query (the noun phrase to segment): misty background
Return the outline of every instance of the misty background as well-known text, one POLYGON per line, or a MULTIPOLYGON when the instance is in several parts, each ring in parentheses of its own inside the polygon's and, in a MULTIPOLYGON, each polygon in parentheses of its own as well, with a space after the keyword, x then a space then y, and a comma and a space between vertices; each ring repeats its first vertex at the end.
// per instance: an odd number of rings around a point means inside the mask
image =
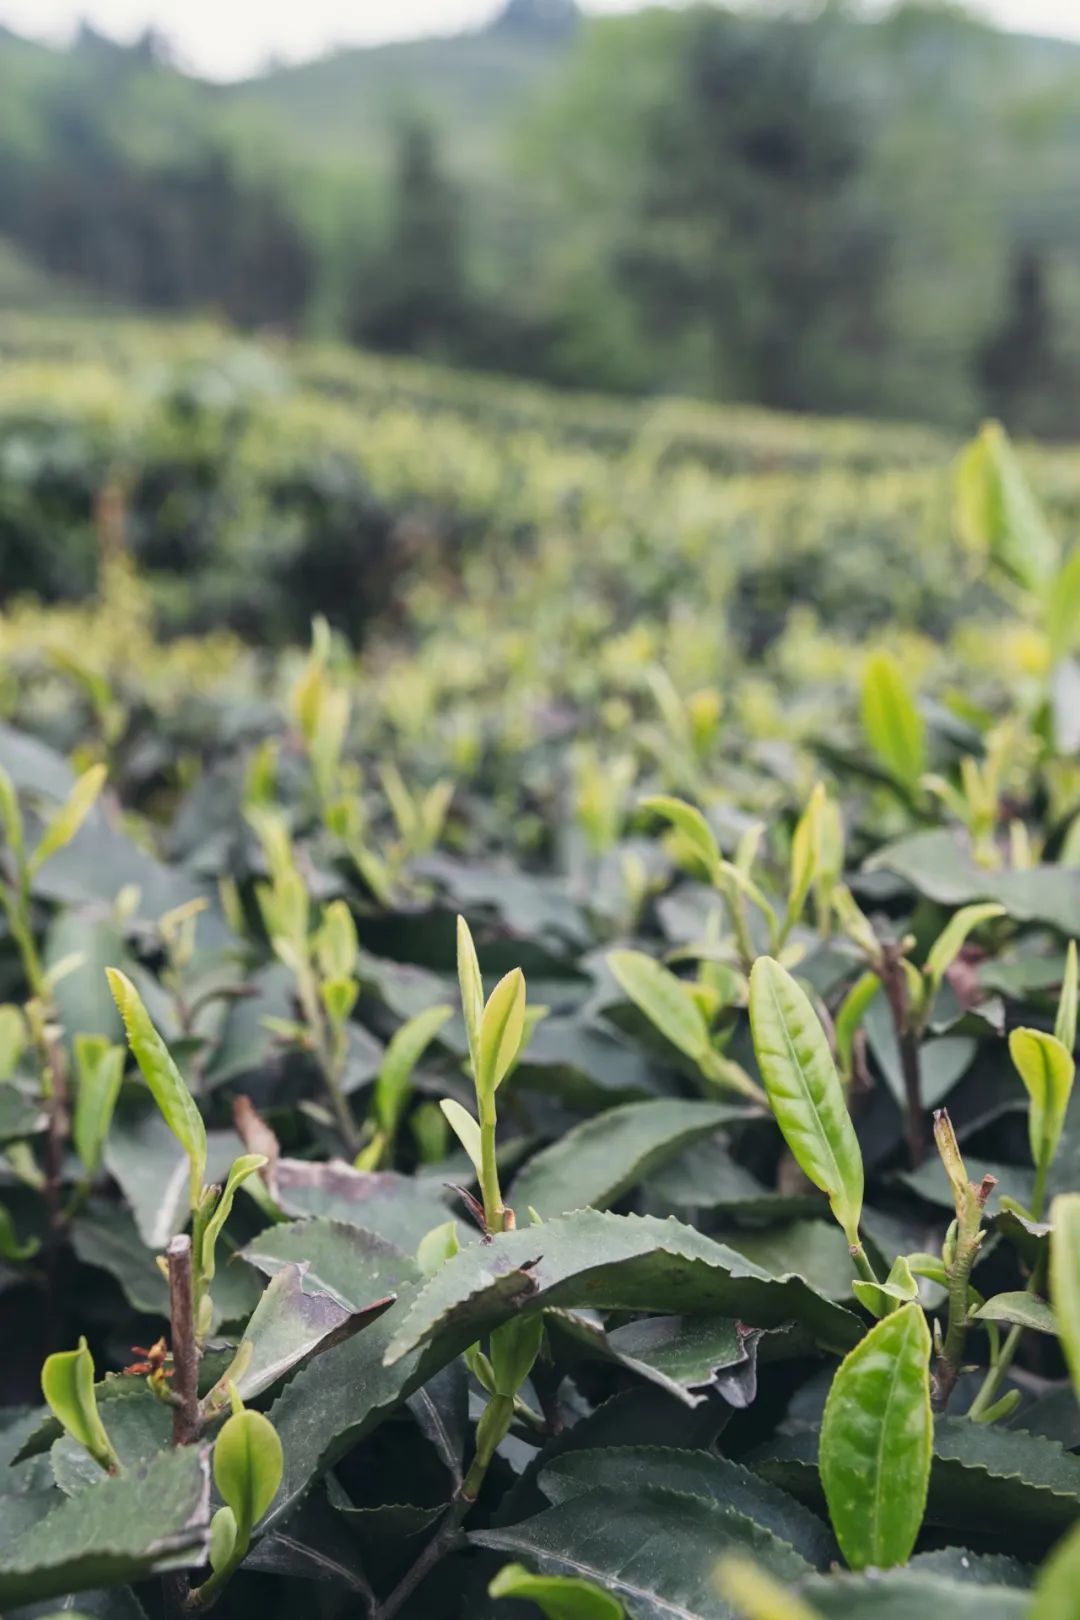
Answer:
POLYGON ((998 31, 987 15, 935 0, 903 0, 870 16, 851 5, 578 9, 573 0, 368 7, 361 21, 313 4, 284 33, 242 8, 187 5, 174 33, 150 23, 170 8, 107 0, 70 36, 70 7, 0 6, 0 214, 0 309, 210 314, 244 329, 326 339, 569 387, 634 395, 678 393, 800 411, 923 419, 961 430, 994 413, 1018 433, 1068 438, 1080 431, 1080 47, 1073 7, 997 4, 998 20, 1041 19, 1049 34, 998 31), (374 38, 393 27, 416 38, 318 51, 349 31, 374 38), (309 58, 253 70, 276 50, 309 58))

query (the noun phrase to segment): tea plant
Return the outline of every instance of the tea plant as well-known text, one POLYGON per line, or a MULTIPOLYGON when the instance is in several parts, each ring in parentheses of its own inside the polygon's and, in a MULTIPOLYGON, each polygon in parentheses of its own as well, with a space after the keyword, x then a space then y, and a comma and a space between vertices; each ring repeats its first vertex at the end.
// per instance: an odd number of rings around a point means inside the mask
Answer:
MULTIPOLYGON (((478 555, 462 560, 462 600, 410 651, 355 657, 323 623, 262 682, 238 665, 194 714, 159 668, 139 675, 114 647, 93 678, 50 664, 50 703, 91 703, 96 719, 73 772, 20 666, 0 737, 1 1012, 0 1608, 18 1618, 66 1607, 110 1620, 198 1612, 443 1617, 540 1612, 564 1620, 796 1620, 932 1612, 990 1620, 1054 1620, 1070 1611, 1080 1559, 1080 1133, 1075 1086, 1080 781, 1069 736, 1073 640, 1058 611, 1074 573, 1003 438, 990 431, 961 463, 962 520, 978 609, 942 650, 906 639, 901 613, 881 644, 837 643, 796 618, 764 654, 720 647, 707 614, 746 585, 711 574, 695 514, 736 497, 683 452, 634 462, 631 497, 599 459, 561 438, 507 503, 543 531, 514 582, 478 555), (701 575, 700 615, 682 620, 648 528, 677 507, 688 521, 669 567, 701 575), (584 562, 556 531, 572 462, 602 543, 584 562), (1022 677, 979 663, 992 637, 1037 653, 1022 677), (615 635, 610 608, 621 589, 636 597, 615 635)), ((407 412, 373 429, 385 489, 436 480, 407 412)), ((479 504, 495 463, 456 419, 479 504)), ((436 612, 417 582, 411 629, 436 612)))

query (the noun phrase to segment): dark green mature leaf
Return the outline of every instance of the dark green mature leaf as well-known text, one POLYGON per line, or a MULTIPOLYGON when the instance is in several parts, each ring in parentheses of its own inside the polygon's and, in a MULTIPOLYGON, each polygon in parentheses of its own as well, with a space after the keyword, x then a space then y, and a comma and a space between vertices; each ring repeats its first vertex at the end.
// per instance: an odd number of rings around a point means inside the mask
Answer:
POLYGON ((159 1453, 148 1466, 104 1480, 90 1491, 62 1503, 0 1554, 0 1600, 6 1607, 84 1589, 139 1580, 161 1570, 196 1567, 206 1559, 209 1530, 209 1484, 208 1453, 194 1446, 159 1453))
MULTIPOLYGON (((263 1392, 305 1357, 316 1354, 327 1342, 360 1330, 367 1312, 356 1312, 314 1284, 310 1285, 304 1266, 287 1263, 275 1271, 244 1330, 238 1372, 225 1375, 233 1377, 239 1396, 246 1402, 263 1392)), ((223 1386, 221 1406, 227 1404, 223 1386)))
POLYGON ((808 998, 780 964, 765 956, 756 961, 750 977, 750 1014, 756 1056, 774 1114, 795 1159, 807 1177, 828 1195, 833 1212, 851 1245, 857 1244, 864 1183, 861 1152, 825 1034, 808 998))
POLYGON ((907 1562, 922 1524, 931 1465, 932 1423, 929 1386, 930 1333, 922 1306, 911 1302, 877 1323, 842 1363, 835 1376, 824 1413, 820 1439, 820 1473, 834 1529, 848 1564, 855 1569, 893 1567, 907 1562))
POLYGON ((1005 1586, 976 1585, 912 1570, 894 1570, 856 1575, 811 1578, 800 1589, 801 1594, 825 1620, 920 1620, 931 1615, 946 1620, 1027 1620, 1028 1594, 1005 1586))
MULTIPOLYGON (((934 1431, 932 1464, 926 1514, 927 1523, 981 1534, 998 1529, 1008 1531, 1012 1545, 1043 1546, 1080 1515, 1080 1460, 1055 1441, 1017 1428, 1010 1429, 973 1423, 965 1418, 938 1418, 934 1431)), ((811 1506, 822 1500, 817 1471, 818 1433, 808 1429, 775 1438, 745 1459, 754 1470, 811 1506)))
POLYGON ((76 1254, 87 1265, 99 1267, 111 1273, 117 1280, 130 1304, 138 1311, 163 1316, 168 1315, 168 1285, 150 1250, 144 1246, 131 1215, 123 1206, 96 1201, 73 1224, 72 1239, 76 1254))
POLYGON ((323 1290, 350 1310, 362 1310, 396 1292, 402 1284, 419 1281, 420 1272, 415 1262, 386 1238, 347 1223, 318 1217, 265 1228, 242 1252, 245 1259, 273 1278, 284 1268, 303 1268, 304 1284, 309 1291, 323 1290))
POLYGON ((753 1356, 756 1334, 731 1318, 687 1316, 646 1317, 607 1332, 592 1315, 569 1311, 549 1311, 544 1314, 549 1336, 566 1337, 586 1354, 618 1363, 668 1392, 686 1405, 695 1406, 707 1399, 709 1388, 718 1386, 732 1404, 743 1404, 734 1397, 743 1392, 749 1374, 753 1389, 753 1356))
POLYGON ((116 1587, 69 1595, 60 1601, 54 1600, 19 1608, 9 1613, 6 1620, 51 1620, 62 1615, 69 1620, 147 1620, 146 1612, 131 1587, 116 1587))
POLYGON ((569 1452, 550 1461, 540 1474, 540 1488, 554 1505, 580 1498, 596 1490, 629 1493, 655 1488, 713 1500, 725 1511, 754 1522, 794 1548, 808 1563, 822 1568, 835 1554, 835 1544, 825 1524, 796 1500, 732 1460, 706 1452, 643 1446, 615 1446, 569 1452))
MULTIPOLYGON (((970 1067, 978 1049, 978 1043, 969 1036, 948 1035, 923 1042, 920 1051, 920 1066, 923 1106, 927 1109, 939 1107, 970 1067)), ((886 999, 880 996, 871 1008, 865 1022, 869 1046, 891 1092, 898 1103, 903 1105, 905 1093, 900 1051, 891 1014, 886 999)))
POLYGON ((46 1116, 39 1103, 25 1097, 12 1083, 0 1083, 0 1142, 20 1139, 37 1134, 45 1128, 46 1116))
MULTIPOLYGON (((108 1398, 116 1383, 106 1382, 100 1387, 105 1396, 103 1404, 110 1439, 122 1467, 126 1469, 149 1463, 156 1453, 167 1448, 170 1443, 172 1416, 170 1408, 155 1396, 142 1379, 124 1379, 127 1389, 121 1397, 108 1398)), ((48 1456, 56 1484, 68 1495, 75 1495, 102 1482, 102 1472, 81 1446, 66 1434, 53 1442, 48 1456)))
POLYGON ((449 1213, 444 1188, 391 1172, 360 1172, 339 1160, 322 1163, 287 1159, 280 1159, 277 1168, 277 1187, 284 1212, 298 1216, 324 1216, 361 1227, 382 1237, 411 1254, 428 1231, 446 1221, 449 1213))
POLYGON ((112 911, 99 905, 63 910, 57 913, 46 936, 44 963, 49 968, 65 958, 78 958, 78 965, 61 978, 54 991, 60 1021, 69 1040, 77 1034, 100 1035, 112 1042, 123 1041, 123 1025, 117 1008, 110 993, 105 971, 110 965, 122 965, 128 972, 129 962, 123 932, 112 911))
POLYGON ((515 1094, 523 1089, 541 1091, 564 1098, 569 1104, 583 1108, 601 1108, 615 1102, 645 1099, 663 1089, 657 1069, 651 1065, 638 1046, 580 1018, 550 1016, 536 1027, 515 1071, 513 1083, 515 1094))
POLYGON ((913 834, 879 851, 867 864, 867 870, 884 869, 901 877, 917 892, 943 905, 954 907, 981 900, 998 902, 1016 922, 1044 922, 1071 937, 1080 911, 1080 869, 1055 866, 994 870, 979 865, 974 859, 967 835, 946 829, 913 834))
POLYGON ((845 1235, 834 1224, 821 1220, 785 1221, 758 1231, 751 1229, 732 1231, 724 1235, 725 1243, 774 1276, 799 1275, 816 1291, 831 1299, 849 1301, 852 1296, 852 1283, 857 1273, 845 1235))
POLYGON ((827 1207, 826 1199, 818 1189, 809 1187, 804 1191, 782 1192, 766 1186, 733 1158, 730 1149, 723 1141, 716 1139, 697 1143, 648 1178, 648 1191, 660 1204, 673 1210, 714 1210, 719 1213, 777 1220, 823 1213, 827 1207))
POLYGON ((415 1353, 386 1366, 385 1356, 390 1340, 403 1323, 416 1291, 404 1288, 398 1302, 354 1337, 326 1351, 314 1363, 295 1374, 268 1413, 284 1446, 284 1477, 266 1518, 267 1527, 280 1525, 309 1490, 316 1477, 340 1459, 359 1440, 406 1400, 434 1369, 415 1353))
POLYGON ((544 1219, 588 1206, 603 1209, 691 1143, 736 1120, 747 1117, 748 1110, 730 1105, 672 1099, 629 1104, 614 1108, 580 1124, 531 1159, 515 1179, 510 1192, 510 1203, 521 1212, 534 1208, 544 1219))
POLYGON ((827 1345, 847 1347, 859 1333, 855 1317, 814 1293, 800 1278, 776 1279, 728 1249, 677 1221, 583 1211, 531 1228, 497 1235, 491 1242, 462 1250, 424 1286, 389 1351, 391 1361, 430 1341, 437 1341, 447 1360, 515 1311, 557 1306, 729 1313, 752 1325, 773 1326, 790 1319, 800 1320, 827 1345))
POLYGON ((624 1493, 601 1489, 577 1497, 523 1523, 473 1533, 470 1539, 478 1545, 509 1554, 546 1574, 569 1574, 592 1580, 623 1601, 630 1620, 727 1620, 731 1612, 719 1596, 715 1577, 716 1561, 726 1552, 739 1552, 754 1558, 782 1580, 794 1581, 807 1572, 807 1563, 787 1544, 749 1520, 725 1511, 717 1501, 659 1489, 644 1488, 624 1493))

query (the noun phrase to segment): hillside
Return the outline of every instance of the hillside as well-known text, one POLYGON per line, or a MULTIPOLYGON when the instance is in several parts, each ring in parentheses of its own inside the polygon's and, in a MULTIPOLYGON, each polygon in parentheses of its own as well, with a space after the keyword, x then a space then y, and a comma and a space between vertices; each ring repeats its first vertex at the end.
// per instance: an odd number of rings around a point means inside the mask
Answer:
MULTIPOLYGON (((69 50, 48 49, 0 29, 0 245, 27 273, 0 279, 0 308, 69 306, 73 284, 118 308, 223 314, 240 326, 355 337, 368 346, 605 391, 696 394, 794 409, 934 420, 964 432, 983 414, 1001 414, 1022 434, 1076 436, 1080 393, 1080 226, 1072 201, 1080 158, 1080 46, 997 32, 950 6, 909 0, 880 22, 857 22, 830 10, 815 42, 802 123, 780 133, 813 147, 815 122, 835 126, 853 178, 810 228, 811 240, 841 242, 819 288, 789 285, 786 265, 805 256, 782 236, 796 200, 750 162, 725 193, 721 170, 737 171, 754 143, 723 127, 724 94, 701 100, 697 170, 682 199, 702 213, 661 222, 676 176, 689 173, 684 149, 664 168, 664 119, 685 107, 687 29, 709 11, 646 7, 631 16, 576 20, 561 0, 514 0, 497 24, 458 36, 346 51, 222 87, 180 73, 159 38, 124 48, 85 28, 69 50), (824 315, 813 332, 797 313, 771 367, 736 351, 747 308, 772 300, 755 318, 759 332, 777 331, 806 294, 824 315), (426 125, 430 147, 407 183, 403 125, 426 125), (759 236, 746 263, 737 188, 744 182, 759 236), (766 292, 754 254, 771 255, 775 280, 766 292), (1020 404, 986 380, 998 364, 1020 404), (687 276, 700 309, 681 321, 687 276)), ((729 47, 779 62, 800 52, 796 24, 738 21, 731 24, 729 47)), ((784 125, 785 94, 771 101, 765 76, 759 119, 784 125)))
POLYGON ((393 133, 405 115, 418 114, 430 120, 443 136, 445 157, 456 173, 481 178, 505 167, 508 131, 533 102, 553 88, 566 64, 570 41, 563 37, 545 38, 488 30, 456 37, 425 39, 368 49, 344 50, 300 67, 283 68, 228 89, 224 98, 233 127, 242 132, 243 124, 253 113, 284 140, 294 158, 338 165, 386 165, 391 154, 393 133))

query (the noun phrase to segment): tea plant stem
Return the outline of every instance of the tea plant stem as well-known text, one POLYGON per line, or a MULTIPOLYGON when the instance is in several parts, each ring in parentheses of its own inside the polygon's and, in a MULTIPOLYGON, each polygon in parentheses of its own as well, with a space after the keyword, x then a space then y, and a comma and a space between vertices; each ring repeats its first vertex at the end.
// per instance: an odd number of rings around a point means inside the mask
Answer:
POLYGON ((1035 1222, 1042 1222, 1044 1213, 1048 1173, 1050 1168, 1050 1160, 1044 1157, 1037 1166, 1031 1202, 1031 1213, 1035 1222))
POLYGON ((933 1410, 940 1413, 945 1410, 959 1374, 967 1332, 968 1302, 968 1284, 976 1250, 973 1246, 962 1260, 959 1251, 950 1274, 948 1302, 948 1323, 944 1343, 937 1364, 932 1388, 931 1403, 933 1410))
POLYGON ((877 1283, 879 1279, 861 1243, 857 1243, 850 1246, 850 1254, 862 1278, 868 1282, 877 1283))
POLYGON ((417 1560, 383 1602, 373 1610, 372 1620, 393 1620, 403 1609, 413 1594, 439 1562, 457 1546, 462 1534, 462 1522, 475 1501, 462 1488, 453 1499, 437 1531, 417 1560))
MULTIPOLYGON (((993 1364, 988 1371, 967 1415, 974 1420, 980 1419, 996 1401, 1002 1383, 1014 1360, 1024 1329, 1015 1324, 1009 1331, 993 1364)), ((1047 1249, 1043 1255, 1033 1271, 1028 1283, 1027 1292, 1038 1295, 1045 1285, 1047 1249)))
POLYGON ((371 1620, 393 1620, 429 1573, 458 1544, 464 1519, 477 1500, 497 1443, 497 1436, 507 1431, 515 1409, 516 1397, 511 1395, 494 1395, 485 1413, 496 1421, 486 1426, 482 1419, 478 1435, 477 1451, 463 1483, 456 1492, 436 1533, 416 1562, 384 1601, 375 1610, 371 1620), (485 1426, 487 1430, 486 1443, 484 1438, 485 1426))
POLYGON ((174 1445, 186 1445, 198 1440, 201 1426, 198 1392, 198 1370, 199 1356, 195 1332, 192 1240, 186 1233, 172 1239, 166 1250, 169 1275, 173 1376, 172 1391, 174 1399, 172 1440, 174 1445))
POLYGON ((57 1038, 43 1033, 42 1041, 45 1064, 43 1072, 48 1110, 47 1161, 45 1191, 51 1226, 54 1232, 62 1229, 69 1217, 69 1212, 64 1209, 62 1201, 63 1163, 69 1128, 67 1100, 67 1076, 63 1051, 57 1038))
POLYGON ((904 1111, 904 1129, 911 1168, 918 1168, 924 1160, 926 1143, 924 1126, 918 1033, 912 1023, 907 984, 900 946, 886 943, 881 950, 879 973, 889 1004, 899 1050, 905 1098, 904 1111))
POLYGON ((481 1135, 481 1154, 480 1183, 485 1216, 485 1223, 489 1233, 502 1232, 505 1228, 505 1209, 502 1200, 496 1158, 496 1126, 493 1116, 490 1120, 482 1118, 480 1123, 481 1135))
MULTIPOLYGON (((932 1386, 931 1402, 934 1412, 944 1412, 959 1375, 968 1329, 970 1277, 983 1237, 981 1225, 983 1210, 995 1183, 993 1177, 985 1177, 977 1188, 967 1183, 960 1174, 955 1183, 958 1198, 955 1238, 951 1240, 951 1259, 948 1255, 950 1242, 947 1238, 945 1262, 949 1286, 946 1336, 938 1359, 932 1386)), ((959 1157, 951 1124, 944 1110, 934 1116, 938 1143, 959 1157)), ((947 1173, 954 1174, 956 1169, 951 1156, 945 1160, 947 1173)))
POLYGON ((735 936, 737 951, 743 971, 748 974, 753 965, 757 955, 750 933, 744 898, 734 882, 728 879, 721 884, 721 891, 726 901, 735 936))

